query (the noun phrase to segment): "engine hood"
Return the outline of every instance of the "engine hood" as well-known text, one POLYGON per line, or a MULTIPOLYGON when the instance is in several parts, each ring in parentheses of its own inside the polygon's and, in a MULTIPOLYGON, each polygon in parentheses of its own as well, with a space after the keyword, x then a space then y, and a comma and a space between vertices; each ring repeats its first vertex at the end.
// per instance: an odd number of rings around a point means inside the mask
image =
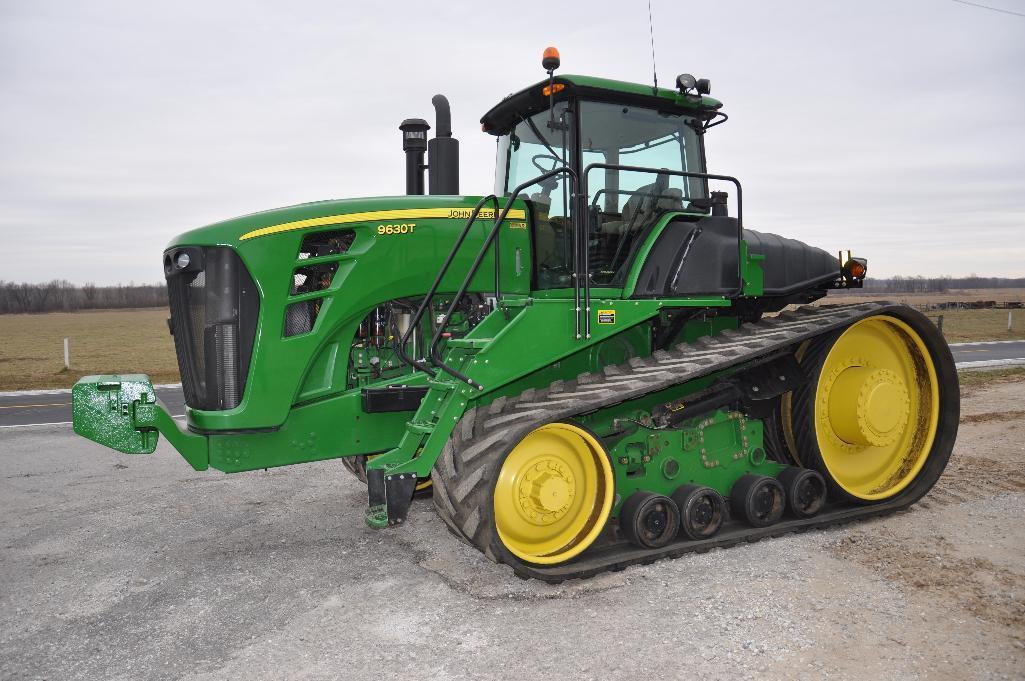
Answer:
MULTIPOLYGON (((237 247, 244 243, 271 236, 319 226, 348 224, 395 220, 452 218, 466 218, 480 196, 450 196, 400 195, 392 196, 328 200, 294 205, 247 214, 187 231, 173 238, 166 247, 220 245, 237 247)), ((524 220, 522 211, 509 218, 524 220)), ((482 211, 484 218, 490 217, 490 210, 482 211)))

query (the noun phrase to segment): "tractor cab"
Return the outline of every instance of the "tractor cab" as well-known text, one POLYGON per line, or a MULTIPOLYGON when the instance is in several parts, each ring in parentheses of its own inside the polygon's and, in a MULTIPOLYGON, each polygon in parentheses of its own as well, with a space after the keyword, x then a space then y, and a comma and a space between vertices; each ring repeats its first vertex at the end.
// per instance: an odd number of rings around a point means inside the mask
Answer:
POLYGON ((796 240, 744 229, 740 181, 730 176, 708 174, 705 161, 705 131, 727 120, 719 101, 709 97, 710 82, 685 74, 678 76, 676 90, 584 76, 555 76, 550 69, 548 79, 509 96, 482 116, 482 129, 498 137, 495 195, 528 199, 532 215, 536 290, 583 288, 586 303, 589 286, 618 297, 761 296, 755 314, 813 300, 835 285, 859 285, 849 272, 850 263, 796 240), (710 180, 733 193, 735 216, 728 215, 726 191, 710 191, 710 180), (746 265, 752 256, 759 262, 745 278, 746 265))
MULTIPOLYGON (((572 226, 575 213, 586 215, 588 268, 592 285, 621 288, 641 242, 663 212, 672 211, 695 213, 695 218, 710 212, 702 133, 712 124, 726 120, 718 101, 682 87, 679 92, 583 76, 560 76, 534 85, 506 98, 482 118, 484 130, 498 136, 495 194, 508 197, 520 183, 563 166, 573 171, 545 179, 520 196, 530 200, 533 213, 538 289, 569 288, 574 268, 572 226), (586 203, 574 197, 573 183, 578 182, 586 203)), ((687 75, 683 82, 696 82, 687 75)))

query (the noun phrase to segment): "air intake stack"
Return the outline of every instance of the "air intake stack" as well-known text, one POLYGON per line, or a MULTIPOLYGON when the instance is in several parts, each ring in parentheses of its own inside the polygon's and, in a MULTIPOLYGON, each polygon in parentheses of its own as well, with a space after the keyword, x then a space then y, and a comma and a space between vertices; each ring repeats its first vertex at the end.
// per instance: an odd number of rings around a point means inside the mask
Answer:
POLYGON ((427 132, 430 128, 429 124, 422 119, 406 119, 399 125, 403 136, 403 150, 406 156, 406 195, 424 195, 424 180, 423 176, 424 164, 424 154, 428 147, 427 138, 427 132))

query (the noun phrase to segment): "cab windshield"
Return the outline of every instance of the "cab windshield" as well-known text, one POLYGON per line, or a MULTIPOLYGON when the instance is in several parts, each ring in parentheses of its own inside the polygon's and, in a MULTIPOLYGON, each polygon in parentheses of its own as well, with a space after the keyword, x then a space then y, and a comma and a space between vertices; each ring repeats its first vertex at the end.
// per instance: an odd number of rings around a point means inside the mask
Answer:
MULTIPOLYGON (((575 141, 575 119, 566 102, 559 102, 551 111, 546 110, 524 119, 499 140, 496 180, 496 195, 507 196, 520 184, 557 167, 573 165, 575 141)), ((539 288, 559 288, 571 286, 573 237, 570 214, 572 182, 566 175, 559 175, 526 189, 523 197, 532 201, 533 215, 534 258, 537 276, 536 283, 539 288)))
MULTIPOLYGON (((578 104, 579 116, 564 102, 523 120, 499 140, 495 194, 508 196, 517 185, 563 164, 581 168, 581 173, 593 164, 641 167, 642 171, 611 168, 590 168, 582 178, 586 183, 588 202, 588 246, 591 283, 597 286, 622 286, 634 256, 645 235, 663 213, 672 210, 691 210, 689 199, 707 197, 707 186, 704 179, 674 176, 664 171, 704 172, 699 136, 688 116, 662 113, 652 109, 584 100, 578 104), (579 167, 576 147, 579 142, 579 167)), ((534 203, 534 251, 539 289, 572 287, 571 183, 568 177, 560 176, 526 189, 523 196, 534 203)))

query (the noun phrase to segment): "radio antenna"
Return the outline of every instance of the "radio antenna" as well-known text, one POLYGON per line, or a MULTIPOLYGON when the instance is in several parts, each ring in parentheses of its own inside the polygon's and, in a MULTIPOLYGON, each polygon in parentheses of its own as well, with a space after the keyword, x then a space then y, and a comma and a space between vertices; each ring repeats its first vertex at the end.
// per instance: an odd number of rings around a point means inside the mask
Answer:
POLYGON ((655 46, 653 34, 653 26, 652 17, 651 0, 648 0, 649 28, 649 32, 651 43, 653 73, 654 89, 657 93, 658 86, 657 81, 657 71, 655 57, 655 46))

